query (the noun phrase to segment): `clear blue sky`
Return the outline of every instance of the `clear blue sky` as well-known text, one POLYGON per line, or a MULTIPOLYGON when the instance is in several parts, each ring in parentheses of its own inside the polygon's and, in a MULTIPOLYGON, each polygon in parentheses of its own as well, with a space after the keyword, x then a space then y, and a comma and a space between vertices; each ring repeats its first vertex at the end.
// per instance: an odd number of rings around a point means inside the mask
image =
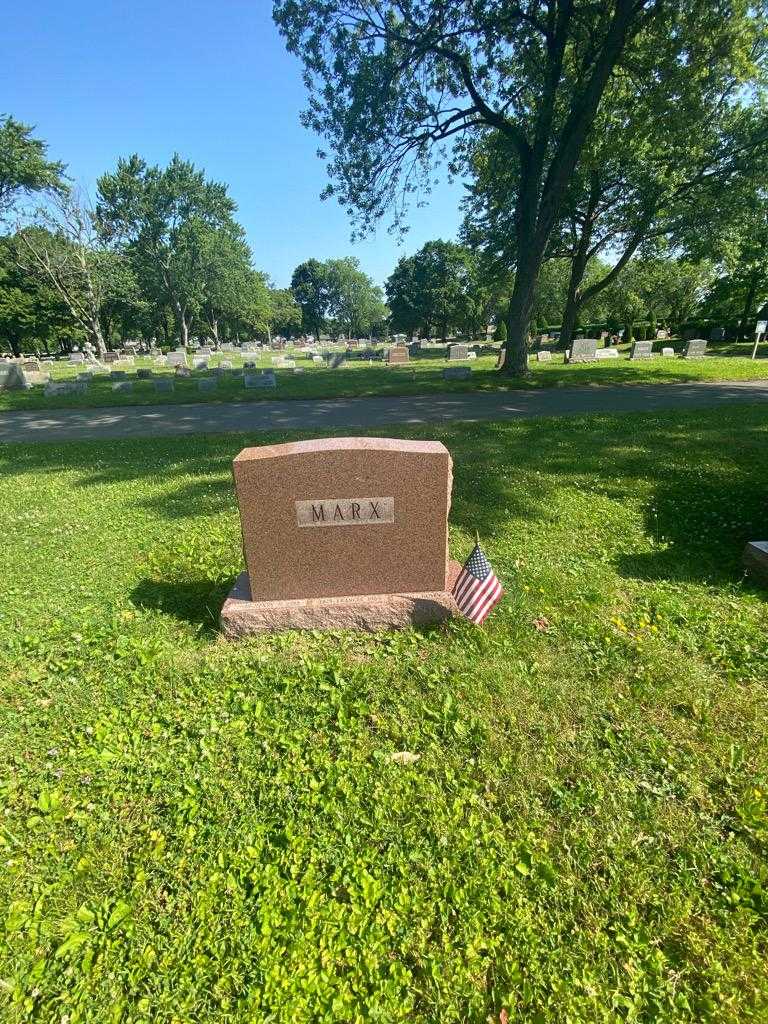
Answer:
POLYGON ((204 169, 209 176, 228 184, 254 255, 254 262, 281 286, 288 284, 293 267, 304 259, 357 255, 364 270, 381 284, 401 254, 413 251, 430 238, 453 238, 459 224, 460 186, 443 184, 434 192, 428 207, 414 210, 404 248, 381 226, 374 237, 352 247, 348 220, 338 204, 317 198, 326 183, 325 167, 315 154, 320 141, 298 123, 306 98, 297 60, 287 53, 271 19, 271 0, 209 0, 114 3, 107 0, 67 3, 44 1, 12 4, 4 11, 0 39, 0 112, 36 126, 36 135, 49 143, 49 156, 65 161, 70 175, 93 194, 96 177, 115 166, 118 157, 136 152, 152 163, 166 163, 175 151, 204 169))

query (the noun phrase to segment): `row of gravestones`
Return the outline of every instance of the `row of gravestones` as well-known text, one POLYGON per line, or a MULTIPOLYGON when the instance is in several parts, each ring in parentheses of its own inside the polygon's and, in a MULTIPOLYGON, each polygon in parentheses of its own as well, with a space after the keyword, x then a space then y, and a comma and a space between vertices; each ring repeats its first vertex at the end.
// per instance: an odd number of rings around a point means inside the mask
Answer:
MULTIPOLYGON (((607 358, 618 358, 619 354, 617 349, 597 349, 598 343, 596 339, 574 339, 570 349, 566 353, 566 362, 571 363, 579 363, 592 362, 607 358)), ((636 341, 632 347, 630 354, 630 360, 649 359, 653 357, 653 341, 636 341)), ((703 339, 692 339, 687 342, 683 357, 687 359, 704 357, 706 353, 707 341, 703 339)), ((661 351, 662 357, 671 358, 675 356, 675 350, 670 347, 664 347, 661 351)), ((550 352, 538 352, 537 361, 547 361, 552 358, 550 352)))
MULTIPOLYGON (((44 392, 46 396, 86 393, 93 376, 89 373, 83 373, 74 381, 48 382, 44 392)), ((245 372, 231 375, 230 379, 242 379, 246 389, 272 389, 276 387, 276 377, 273 370, 245 372)), ((175 387, 173 378, 166 376, 154 377, 151 370, 139 370, 136 376, 136 380, 148 380, 152 382, 156 393, 172 393, 175 387)), ((128 393, 133 392, 133 383, 124 371, 111 371, 110 378, 112 389, 117 392, 128 393)), ((225 377, 225 373, 216 373, 212 376, 197 380, 198 391, 203 393, 215 391, 221 380, 225 377)), ((191 377, 192 373, 187 367, 176 376, 191 377)))

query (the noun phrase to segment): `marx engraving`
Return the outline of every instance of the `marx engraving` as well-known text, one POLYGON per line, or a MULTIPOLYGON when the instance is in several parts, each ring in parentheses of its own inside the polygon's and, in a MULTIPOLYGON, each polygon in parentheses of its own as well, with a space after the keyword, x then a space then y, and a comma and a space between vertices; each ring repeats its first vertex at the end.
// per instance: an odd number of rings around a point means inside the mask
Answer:
POLYGON ((394 497, 374 497, 372 498, 338 498, 299 500, 295 502, 297 522, 298 527, 372 525, 394 523, 394 497))

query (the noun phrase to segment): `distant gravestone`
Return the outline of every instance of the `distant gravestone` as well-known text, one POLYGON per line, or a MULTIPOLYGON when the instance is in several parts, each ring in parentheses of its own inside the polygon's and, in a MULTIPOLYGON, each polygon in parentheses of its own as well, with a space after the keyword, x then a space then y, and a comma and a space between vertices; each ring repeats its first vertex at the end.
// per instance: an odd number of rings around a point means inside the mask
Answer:
POLYGON ((466 345, 455 344, 447 346, 446 357, 449 360, 463 360, 467 358, 467 354, 468 350, 466 345))
POLYGON ((173 367, 187 367, 187 359, 186 352, 171 351, 166 358, 167 365, 173 367))
POLYGON ((246 389, 262 389, 267 388, 272 389, 276 387, 276 377, 273 371, 265 371, 255 374, 245 374, 244 379, 244 385, 246 389))
POLYGON ((675 352, 674 348, 670 347, 663 347, 661 351, 662 357, 666 358, 670 358, 675 356, 675 352))
POLYGON ((137 370, 136 375, 137 380, 147 380, 152 379, 153 373, 151 369, 142 368, 137 370))
POLYGON ((471 378, 472 371, 470 366, 464 366, 462 367, 447 367, 442 369, 442 377, 446 380, 466 380, 471 378))
POLYGON ((118 353, 113 351, 108 351, 102 354, 102 362, 109 364, 118 362, 120 357, 118 353))
POLYGON ((255 361, 247 360, 243 365, 244 370, 255 369, 257 365, 255 361))
POLYGON ((707 341, 704 339, 693 338, 687 342, 684 354, 684 358, 688 359, 695 358, 701 358, 706 355, 707 341))
POLYGON ((69 356, 69 363, 81 363, 85 362, 85 354, 81 352, 72 352, 69 356))
POLYGON ((110 379, 113 381, 123 381, 127 379, 127 375, 126 371, 120 370, 114 370, 110 372, 110 379))
POLYGON ((174 383, 172 379, 168 377, 154 379, 154 388, 157 393, 168 393, 174 391, 174 383))
POLYGON ((191 369, 185 365, 180 364, 175 367, 175 375, 180 378, 182 377, 186 378, 191 377, 192 373, 191 369))
POLYGON ((601 349, 596 349, 596 356, 598 360, 604 360, 619 359, 620 354, 617 348, 611 347, 606 347, 601 349))
POLYGON ((567 354, 567 363, 585 363, 597 361, 597 340, 581 338, 572 340, 571 348, 567 354))
POLYGON ((22 371, 40 372, 40 362, 36 359, 32 359, 30 360, 26 360, 21 363, 21 367, 22 371))
POLYGON ((193 356, 192 362, 194 370, 208 370, 208 359, 204 357, 200 356, 193 356))
POLYGON ((217 379, 215 378, 205 378, 198 381, 198 392, 215 392, 217 385, 217 379))
POLYGON ((22 389, 26 388, 27 384, 23 371, 17 363, 0 363, 0 390, 9 390, 22 389))
POLYGON ((229 360, 222 360, 219 365, 219 369, 228 370, 233 368, 233 363, 229 360))
POLYGON ((650 359, 652 355, 653 342, 648 340, 639 340, 634 342, 631 349, 630 360, 646 359, 650 359))
POLYGON ((537 362, 540 363, 546 362, 550 362, 552 358, 551 352, 547 350, 540 350, 535 353, 537 362))
POLYGON ((220 347, 221 351, 226 352, 233 352, 235 349, 234 343, 228 342, 226 343, 222 343, 220 347))
POLYGON ((199 347, 197 351, 199 356, 204 356, 209 357, 213 355, 213 350, 209 345, 205 345, 199 347))
POLYGON ((112 390, 114 391, 128 393, 132 392, 133 388, 132 382, 127 380, 117 381, 112 384, 112 390))
POLYGON ((709 339, 710 341, 715 342, 724 340, 726 334, 725 329, 721 327, 711 329, 709 339))
POLYGON ((410 357, 409 352, 406 347, 395 346, 389 349, 387 355, 387 365, 408 364, 410 357))
POLYGON ((312 358, 312 362, 315 364, 322 364, 323 360, 322 356, 318 355, 313 355, 312 358))

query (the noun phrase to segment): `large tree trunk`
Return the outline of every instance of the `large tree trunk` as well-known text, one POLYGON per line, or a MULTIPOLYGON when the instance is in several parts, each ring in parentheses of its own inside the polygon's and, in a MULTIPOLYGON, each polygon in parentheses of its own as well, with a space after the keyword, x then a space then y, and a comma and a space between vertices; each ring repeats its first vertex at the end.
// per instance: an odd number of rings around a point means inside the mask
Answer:
POLYGON ((506 319, 507 330, 506 353, 503 370, 506 375, 518 377, 528 375, 528 351, 531 315, 535 298, 535 292, 541 261, 528 260, 524 266, 519 265, 506 319))

